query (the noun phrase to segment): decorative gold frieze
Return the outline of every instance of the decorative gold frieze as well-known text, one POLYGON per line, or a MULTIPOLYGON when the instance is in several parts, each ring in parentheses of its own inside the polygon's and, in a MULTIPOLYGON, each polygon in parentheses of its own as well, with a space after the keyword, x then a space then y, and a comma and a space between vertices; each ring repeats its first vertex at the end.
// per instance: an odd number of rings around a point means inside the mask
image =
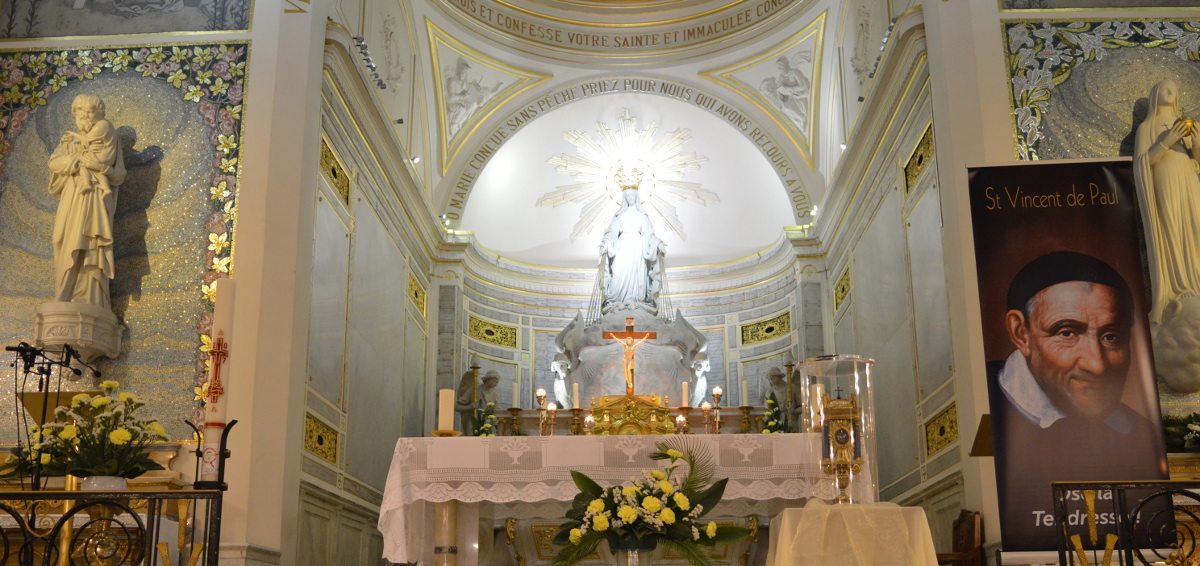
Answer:
POLYGON ((500 346, 511 348, 517 348, 517 331, 516 327, 508 326, 483 320, 472 315, 469 318, 468 332, 470 337, 486 342, 500 346))
POLYGON ((850 293, 851 288, 850 275, 848 268, 841 276, 834 288, 833 294, 834 296, 834 311, 836 312, 850 293))
POLYGON ((910 193, 920 175, 925 169, 933 157, 933 149, 932 124, 927 127, 918 144, 910 156, 904 167, 905 179, 905 194, 910 193))
POLYGON ((950 444, 958 440, 959 436, 956 405, 952 404, 942 411, 925 425, 926 445, 927 458, 932 456, 950 444))
POLYGON ((350 181, 350 177, 340 160, 329 145, 326 140, 322 139, 321 148, 320 163, 322 171, 330 180, 345 204, 349 205, 350 181))
POLYGON ((426 292, 414 275, 410 271, 408 285, 408 296, 417 308, 423 317, 426 311, 426 292))
POLYGON ((669 409, 665 406, 661 397, 656 395, 632 395, 610 396, 601 396, 598 403, 591 412, 597 423, 592 433, 596 435, 675 434, 675 428, 669 409))
POLYGON ((741 344, 744 346, 767 341, 778 337, 784 335, 791 330, 790 312, 785 312, 770 319, 746 325, 741 326, 741 344))
POLYGON ((338 433, 331 427, 310 414, 306 414, 304 444, 305 450, 336 466, 338 462, 338 433))

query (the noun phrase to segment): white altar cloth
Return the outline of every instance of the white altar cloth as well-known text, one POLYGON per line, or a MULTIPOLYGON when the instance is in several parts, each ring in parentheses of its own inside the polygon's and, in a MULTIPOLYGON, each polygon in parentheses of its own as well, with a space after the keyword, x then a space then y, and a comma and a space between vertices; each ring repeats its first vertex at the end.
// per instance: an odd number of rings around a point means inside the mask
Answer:
POLYGON ((771 521, 769 551, 766 566, 937 566, 936 554, 925 513, 921 507, 902 507, 889 503, 842 505, 828 505, 814 499, 803 508, 786 509, 771 521))
MULTIPOLYGON (((385 488, 378 527, 384 538, 384 557, 393 562, 417 561, 424 546, 430 545, 431 533, 412 509, 420 502, 507 502, 571 501, 578 492, 568 472, 581 471, 602 485, 624 484, 644 470, 665 467, 669 462, 649 460, 657 441, 669 440, 672 436, 520 436, 512 437, 400 438, 396 445, 385 488)), ((832 499, 837 495, 833 479, 820 471, 819 434, 752 434, 692 435, 712 453, 717 463, 714 479, 728 478, 724 499, 772 500, 832 499)), ((876 497, 865 481, 853 490, 857 501, 872 502, 876 497)))

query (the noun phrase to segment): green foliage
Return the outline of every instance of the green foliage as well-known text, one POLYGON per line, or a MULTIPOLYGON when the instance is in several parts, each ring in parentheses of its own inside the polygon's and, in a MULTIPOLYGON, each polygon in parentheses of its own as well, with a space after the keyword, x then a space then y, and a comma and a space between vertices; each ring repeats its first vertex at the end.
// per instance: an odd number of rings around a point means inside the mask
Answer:
POLYGON ((766 402, 767 406, 764 416, 764 426, 763 433, 782 433, 791 432, 791 425, 788 413, 781 407, 774 392, 772 392, 766 402))
POLYGON ((719 527, 713 523, 703 523, 699 520, 720 502, 727 482, 726 478, 708 485, 715 469, 715 461, 698 439, 681 436, 656 444, 658 450, 649 456, 654 460, 670 460, 665 468, 646 471, 629 485, 603 487, 581 472, 571 471, 571 476, 579 492, 552 542, 563 547, 553 561, 558 566, 572 566, 593 552, 600 542, 607 541, 611 549, 652 549, 660 543, 674 549, 694 566, 712 566, 711 558, 701 550, 702 546, 725 545, 748 536, 749 531, 741 527, 719 527), (681 462, 688 464, 688 473, 682 477, 675 472, 681 462))
POLYGON ((487 437, 496 436, 498 425, 497 417, 494 414, 494 402, 488 402, 479 406, 472 411, 472 415, 470 421, 472 431, 470 435, 480 437, 487 437))

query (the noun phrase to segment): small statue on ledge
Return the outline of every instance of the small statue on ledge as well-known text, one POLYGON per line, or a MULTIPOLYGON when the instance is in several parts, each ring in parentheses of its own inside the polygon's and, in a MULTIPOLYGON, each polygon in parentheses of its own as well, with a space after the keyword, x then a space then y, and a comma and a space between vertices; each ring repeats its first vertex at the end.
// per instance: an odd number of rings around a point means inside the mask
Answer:
POLYGON ((484 407, 489 403, 499 403, 499 392, 496 387, 500 379, 499 372, 494 369, 487 371, 482 378, 482 383, 478 389, 478 400, 475 399, 475 370, 468 370, 460 380, 457 390, 455 409, 459 414, 464 433, 468 433, 471 429, 471 417, 475 409, 484 407))

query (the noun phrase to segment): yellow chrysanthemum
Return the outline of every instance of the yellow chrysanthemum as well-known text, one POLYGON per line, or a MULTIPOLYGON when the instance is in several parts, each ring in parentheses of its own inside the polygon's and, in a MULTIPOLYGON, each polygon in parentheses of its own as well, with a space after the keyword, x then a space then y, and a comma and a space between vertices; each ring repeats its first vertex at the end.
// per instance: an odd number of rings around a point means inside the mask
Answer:
POLYGON ((77 405, 89 402, 91 398, 87 393, 81 393, 76 395, 72 399, 72 404, 77 405))
POLYGON ((587 511, 594 513, 598 513, 603 511, 605 507, 605 502, 601 499, 597 498, 597 499, 592 500, 588 506, 587 511))
POLYGON ((147 425, 147 429, 148 429, 153 433, 159 436, 159 437, 166 438, 166 432, 163 426, 157 422, 152 422, 147 425))
POLYGON ((622 490, 622 494, 626 496, 637 496, 640 492, 636 487, 632 486, 625 486, 622 490))
POLYGON ((664 524, 672 524, 675 522, 676 518, 674 511, 669 508, 663 508, 660 517, 664 524))
POLYGON ((623 505, 618 508, 617 513, 618 518, 627 524, 634 522, 637 518, 637 511, 632 507, 627 505, 623 505))
POLYGON ((108 397, 100 396, 91 400, 91 406, 97 408, 103 407, 108 404, 113 400, 108 397))
POLYGON ((652 470, 650 473, 652 477, 656 480, 662 480, 666 477, 665 473, 660 470, 652 470))
POLYGON ((118 428, 109 433, 108 437, 110 442, 115 445, 123 445, 129 442, 133 435, 125 428, 118 428))
POLYGON ((137 403, 138 399, 134 393, 128 392, 120 393, 119 397, 122 402, 132 402, 130 401, 137 403))
POLYGON ((690 510, 690 502, 686 495, 685 496, 682 492, 678 492, 673 495, 673 499, 676 505, 680 510, 685 511, 690 510))
POLYGON ((598 514, 593 517, 593 529, 599 532, 605 531, 609 528, 610 524, 607 516, 602 514, 598 514))
POLYGON ((664 494, 669 495, 675 491, 675 487, 668 481, 664 479, 659 481, 657 485, 664 493, 664 494))
POLYGON ((666 453, 670 458, 675 459, 683 458, 684 454, 674 449, 668 449, 666 453))
POLYGON ((582 537, 582 533, 580 529, 576 528, 570 530, 569 536, 569 540, 571 544, 578 544, 582 537))
POLYGON ((59 438, 63 440, 70 440, 75 438, 78 434, 78 430, 76 426, 72 425, 66 425, 58 434, 59 438))
POLYGON ((118 387, 119 383, 113 380, 106 380, 100 384, 100 388, 107 390, 112 390, 118 387))
POLYGON ((706 533, 709 538, 715 538, 717 531, 717 526, 715 522, 709 522, 706 528, 706 533))
POLYGON ((652 513, 659 511, 662 507, 662 502, 657 498, 652 496, 648 496, 643 499, 641 504, 643 508, 652 513))
POLYGON ((51 455, 48 453, 42 453, 40 457, 40 462, 42 465, 46 465, 50 463, 51 459, 51 455))

